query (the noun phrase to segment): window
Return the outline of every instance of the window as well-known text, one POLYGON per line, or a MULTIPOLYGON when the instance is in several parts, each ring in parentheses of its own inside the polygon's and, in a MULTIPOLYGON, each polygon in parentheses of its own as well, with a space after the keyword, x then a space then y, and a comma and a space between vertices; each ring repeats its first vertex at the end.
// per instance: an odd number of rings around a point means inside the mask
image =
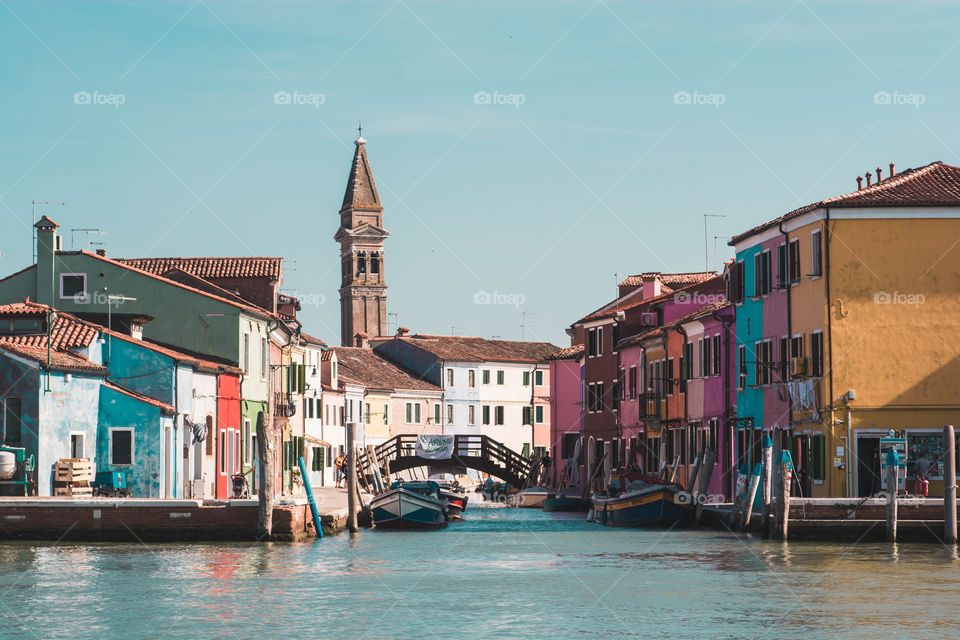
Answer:
POLYGON ((486 405, 482 405, 482 423, 485 425, 490 425, 490 406, 486 405))
POLYGON ((712 366, 713 362, 711 356, 711 341, 710 337, 706 337, 703 341, 703 351, 701 355, 702 367, 703 371, 702 375, 706 377, 720 372, 712 370, 712 366))
POLYGON ((754 385, 762 385, 767 383, 766 376, 767 370, 764 366, 763 353, 764 355, 764 344, 762 341, 754 342, 754 358, 755 368, 754 385))
POLYGON ((797 283, 800 279, 800 260, 799 241, 796 239, 792 239, 789 244, 789 252, 788 256, 789 266, 789 283, 797 283))
POLYGON ((823 336, 822 332, 818 331, 811 334, 811 376, 823 377, 824 371, 824 366, 823 359, 824 355, 823 342, 823 336))
POLYGON ((244 419, 243 424, 243 438, 245 445, 243 452, 243 459, 245 464, 249 465, 251 462, 253 448, 252 444, 251 423, 250 419, 244 419))
POLYGON ((747 372, 746 355, 746 348, 742 345, 738 347, 738 389, 744 389, 746 385, 747 372))
POLYGON ((534 376, 534 381, 535 385, 539 386, 543 386, 543 371, 539 370, 536 370, 534 376))
POLYGON ((453 424, 454 420, 454 408, 453 404, 447 404, 446 409, 446 418, 447 424, 453 424))
POLYGON ((389 422, 389 405, 384 403, 383 408, 383 424, 388 426, 389 422))
POLYGON ((788 283, 788 273, 787 250, 786 244, 782 244, 777 247, 777 286, 780 288, 784 288, 788 283))
POLYGON ((813 479, 821 481, 825 480, 825 470, 826 466, 825 453, 825 436, 822 434, 814 434, 811 438, 811 442, 810 446, 811 452, 811 474, 813 479))
POLYGON ((261 344, 260 371, 261 380, 266 380, 269 367, 269 356, 268 339, 265 337, 261 337, 261 344))
POLYGON ((771 267, 770 260, 771 256, 769 251, 765 251, 754 255, 754 277, 755 283, 754 292, 754 296, 762 296, 768 294, 771 288, 770 271, 771 267))
POLYGON ((324 448, 316 446, 312 447, 311 468, 312 471, 317 472, 322 471, 324 466, 324 448))
POLYGON ((597 355, 597 342, 596 329, 589 329, 588 332, 587 349, 588 353, 588 357, 592 357, 597 355))
POLYGON ((441 405, 438 403, 434 405, 434 415, 433 420, 435 424, 441 424, 441 405))
POLYGON ((62 273, 60 276, 60 298, 65 299, 82 300, 86 298, 86 281, 87 275, 84 273, 62 273))
POLYGON ((379 274, 380 272, 379 266, 380 260, 379 256, 374 255, 370 257, 370 274, 379 274))
POLYGON ((596 391, 594 383, 589 383, 587 389, 587 411, 590 412, 596 411, 596 391))
POLYGON ((536 423, 541 424, 544 422, 544 410, 543 412, 544 407, 541 405, 535 406, 535 413, 536 423))
POLYGON ((369 403, 365 403, 365 413, 364 420, 365 424, 370 424, 371 418, 371 408, 369 403))
POLYGON ((475 425, 475 405, 468 405, 468 417, 467 421, 468 425, 475 425))
POLYGON ((617 411, 619 410, 620 398, 620 382, 619 378, 612 381, 611 392, 611 404, 612 410, 617 411))
POLYGON ((366 273, 366 255, 360 252, 357 256, 357 275, 361 275, 366 273))
POLYGON ((522 382, 523 386, 529 386, 530 382, 530 372, 528 371, 523 371, 522 378, 522 382))
POLYGON ((414 403, 414 417, 416 425, 421 423, 421 407, 420 403, 414 403))
POLYGON ((505 372, 502 370, 498 370, 497 373, 497 383, 498 385, 502 385, 504 384, 504 380, 505 372))
POLYGON ((504 406, 495 406, 495 425, 504 425, 504 406))
POLYGON ((242 367, 245 374, 249 374, 250 343, 250 333, 244 333, 243 338, 242 367))
POLYGON ((702 338, 697 340, 698 350, 698 357, 696 369, 697 373, 697 377, 704 377, 706 369, 705 365, 704 352, 704 341, 702 338))
POLYGON ((673 395, 674 391, 674 358, 670 358, 667 360, 666 373, 666 395, 673 395))
POLYGON ((569 459, 573 457, 577 442, 579 439, 579 433, 565 433, 561 435, 560 450, 560 459, 569 459))
POLYGON ((528 425, 532 424, 532 411, 530 406, 522 406, 522 425, 528 425))
POLYGON ((337 376, 337 363, 335 362, 331 362, 331 376, 334 378, 338 377, 337 376))
POLYGON ((628 393, 630 399, 636 399, 637 395, 637 366, 631 366, 628 372, 628 393))
POLYGON ((794 335, 791 340, 791 357, 796 358, 803 357, 805 352, 804 353, 803 336, 801 335, 794 335))
POLYGON ((719 334, 713 336, 713 371, 715 375, 720 375, 722 371, 721 367, 722 363, 721 348, 721 339, 719 334))
POLYGON ((596 384, 596 410, 602 413, 605 409, 604 390, 604 382, 600 382, 596 384))
POLYGON ((4 404, 4 443, 14 445, 20 445, 22 438, 22 400, 19 398, 7 398, 4 404))
POLYGON ((820 230, 815 230, 811 232, 811 255, 812 263, 811 276, 818 277, 822 275, 822 245, 821 238, 822 238, 820 230))
POLYGON ((109 456, 111 465, 129 465, 133 464, 134 449, 133 448, 133 429, 121 428, 110 428, 109 456))
POLYGON ((727 298, 733 302, 741 302, 744 298, 744 267, 742 261, 737 261, 730 267, 727 278, 727 298))
POLYGON ((407 424, 411 424, 413 419, 412 407, 412 403, 406 403, 405 408, 405 421, 407 424))
POLYGON ((452 387, 454 384, 454 371, 452 368, 448 368, 447 371, 447 387, 452 387))
POLYGON ((598 327, 596 331, 597 331, 597 352, 596 350, 597 355, 603 355, 603 327, 598 327))
POLYGON ((476 371, 472 369, 468 371, 468 386, 473 389, 476 385, 476 371))
POLYGON ((339 425, 342 426, 345 424, 345 410, 344 406, 340 406, 339 409, 339 425))
POLYGON ((612 341, 611 344, 611 351, 616 352, 617 344, 619 340, 619 325, 615 323, 612 327, 611 332, 612 341))

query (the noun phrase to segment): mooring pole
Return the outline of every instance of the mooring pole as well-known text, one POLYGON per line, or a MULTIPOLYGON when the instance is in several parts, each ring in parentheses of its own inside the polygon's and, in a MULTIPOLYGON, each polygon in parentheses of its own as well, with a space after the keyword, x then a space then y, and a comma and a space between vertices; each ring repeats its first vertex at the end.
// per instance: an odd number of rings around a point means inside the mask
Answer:
POLYGON ((696 496, 697 499, 695 509, 695 526, 699 526, 701 521, 704 504, 706 502, 709 489, 709 485, 716 460, 716 454, 712 449, 706 448, 703 454, 703 461, 699 479, 699 489, 696 496))
POLYGON ((754 467, 751 475, 748 493, 747 494, 747 501, 744 508, 744 513, 743 520, 740 527, 741 531, 745 532, 749 529, 751 522, 753 508, 758 488, 760 481, 762 464, 758 462, 754 467))
MULTIPOLYGON (((273 488, 273 472, 272 455, 273 443, 269 436, 263 411, 259 411, 257 417, 256 427, 257 443, 257 453, 259 460, 258 496, 259 500, 258 517, 258 538, 263 539, 269 539, 272 534, 273 488)), ((206 436, 216 438, 215 433, 210 433, 206 436)))
POLYGON ((954 429, 952 425, 946 425, 943 430, 943 468, 944 490, 944 544, 955 545, 957 541, 957 511, 956 498, 957 494, 955 446, 956 446, 954 429))
POLYGON ((775 526, 774 535, 775 539, 784 541, 788 540, 788 532, 790 512, 790 496, 792 480, 792 458, 789 451, 781 450, 779 457, 777 477, 778 483, 776 488, 775 513, 775 526))
POLYGON ((317 535, 317 537, 322 539, 324 537, 317 507, 313 493, 308 471, 304 457, 300 456, 298 459, 298 464, 307 496, 312 518, 317 535))
POLYGON ((357 519, 357 477, 355 439, 356 422, 347 422, 346 427, 347 469, 348 518, 348 530, 352 533, 358 532, 357 519))
POLYGON ((886 518, 886 534, 888 542, 896 542, 897 534, 897 507, 898 479, 899 453, 892 447, 888 452, 886 458, 886 473, 887 495, 886 518))
POLYGON ((762 500, 761 523, 761 535, 765 538, 769 537, 770 518, 771 512, 773 453, 772 455, 773 444, 772 440, 768 434, 764 434, 762 442, 763 465, 762 474, 762 500))

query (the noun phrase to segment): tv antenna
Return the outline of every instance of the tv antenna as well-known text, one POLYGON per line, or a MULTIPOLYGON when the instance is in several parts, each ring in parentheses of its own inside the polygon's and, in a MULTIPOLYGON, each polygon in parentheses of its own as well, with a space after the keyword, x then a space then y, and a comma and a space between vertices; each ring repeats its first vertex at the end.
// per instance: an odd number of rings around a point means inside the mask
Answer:
POLYGON ((707 226, 707 219, 712 217, 715 218, 722 218, 727 216, 724 214, 708 214, 703 214, 704 222, 704 240, 705 262, 705 271, 709 271, 708 239, 707 226))
POLYGON ((104 245, 104 242, 94 243, 90 240, 90 235, 109 235, 110 232, 102 231, 98 228, 70 228, 71 236, 71 251, 75 249, 75 238, 77 233, 85 233, 87 237, 86 240, 86 244, 88 247, 94 244, 104 245))
POLYGON ((521 341, 525 341, 525 330, 528 325, 527 320, 528 316, 536 315, 536 313, 523 310, 521 316, 521 321, 520 325, 521 331, 521 341))

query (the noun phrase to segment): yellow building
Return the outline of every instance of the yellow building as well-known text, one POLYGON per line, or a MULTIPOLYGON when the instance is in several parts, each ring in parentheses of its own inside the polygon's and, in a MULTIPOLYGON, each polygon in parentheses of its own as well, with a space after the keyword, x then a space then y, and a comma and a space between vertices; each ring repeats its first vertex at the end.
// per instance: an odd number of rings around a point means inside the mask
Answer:
MULTIPOLYGON (((733 242, 764 235, 784 246, 778 250, 777 286, 786 290, 787 325, 777 359, 790 402, 790 440, 803 493, 816 496, 862 496, 881 492, 880 471, 881 439, 892 430, 907 440, 907 490, 913 492, 914 463, 922 454, 932 461, 939 458, 942 427, 960 421, 960 168, 938 162, 894 175, 892 164, 887 178, 870 181, 852 193, 811 204, 736 237, 733 242)), ((944 481, 936 464, 930 472, 930 495, 941 494, 944 481)))

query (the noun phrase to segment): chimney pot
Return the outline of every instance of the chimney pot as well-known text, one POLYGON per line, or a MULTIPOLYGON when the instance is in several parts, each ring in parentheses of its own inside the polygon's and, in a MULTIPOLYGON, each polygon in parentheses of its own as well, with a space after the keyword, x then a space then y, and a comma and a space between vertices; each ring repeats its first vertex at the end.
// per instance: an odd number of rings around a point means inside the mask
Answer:
POLYGON ((856 180, 857 180, 858 187, 857 188, 858 191, 862 189, 863 176, 858 176, 856 180))
POLYGON ((894 177, 895 173, 894 168, 894 163, 889 163, 889 173, 888 177, 890 178, 894 177))
POLYGON ((876 175, 877 183, 879 183, 882 181, 881 172, 881 168, 877 167, 876 171, 876 175))
POLYGON ((865 175, 866 175, 866 180, 868 188, 870 185, 871 187, 871 176, 872 176, 871 172, 867 171, 865 175))
POLYGON ((106 250, 101 248, 96 250, 96 254, 99 256, 104 257, 107 255, 106 250))
POLYGON ((403 337, 408 335, 410 330, 406 327, 399 327, 397 330, 397 337, 403 337))

